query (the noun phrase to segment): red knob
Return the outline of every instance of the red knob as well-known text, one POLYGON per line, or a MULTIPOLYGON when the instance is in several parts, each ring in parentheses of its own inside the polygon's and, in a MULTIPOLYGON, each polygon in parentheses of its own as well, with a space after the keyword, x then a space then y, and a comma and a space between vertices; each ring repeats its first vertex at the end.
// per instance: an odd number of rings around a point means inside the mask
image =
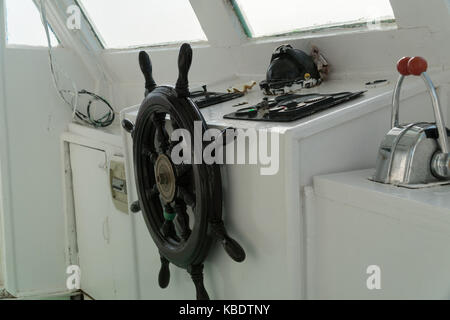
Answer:
POLYGON ((413 57, 415 58, 411 58, 408 63, 408 69, 409 73, 416 76, 420 76, 423 73, 427 71, 428 65, 427 61, 424 58, 420 57, 413 57))
POLYGON ((410 73, 408 69, 408 64, 411 58, 412 57, 402 57, 397 63, 397 68, 400 74, 404 76, 406 76, 410 75, 410 73))

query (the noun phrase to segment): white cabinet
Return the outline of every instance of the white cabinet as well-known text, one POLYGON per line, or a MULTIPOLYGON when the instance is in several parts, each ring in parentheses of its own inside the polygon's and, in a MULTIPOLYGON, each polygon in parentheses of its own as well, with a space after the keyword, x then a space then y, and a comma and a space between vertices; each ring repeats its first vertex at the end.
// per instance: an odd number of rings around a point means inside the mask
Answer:
POLYGON ((450 231, 450 186, 413 190, 372 182, 367 179, 374 174, 374 169, 318 177, 314 178, 315 203, 314 210, 309 216, 313 218, 315 227, 310 240, 314 244, 309 269, 314 284, 312 288, 310 298, 321 299, 450 299, 450 253, 449 249, 450 231), (378 280, 379 287, 374 286, 378 280))
POLYGON ((113 267, 109 249, 110 239, 110 223, 109 219, 110 203, 107 172, 101 167, 106 165, 106 156, 105 152, 77 145, 71 143, 70 150, 73 178, 73 185, 75 205, 77 242, 78 248, 82 290, 96 299, 107 299, 115 297, 115 288, 113 278, 113 267))
POLYGON ((109 167, 111 158, 106 151, 70 143, 70 159, 72 171, 73 191, 77 245, 79 266, 81 270, 81 289, 94 299, 131 299, 136 297, 137 287, 135 274, 129 271, 134 270, 135 257, 133 246, 131 218, 128 213, 121 212, 114 206, 110 186, 109 167))

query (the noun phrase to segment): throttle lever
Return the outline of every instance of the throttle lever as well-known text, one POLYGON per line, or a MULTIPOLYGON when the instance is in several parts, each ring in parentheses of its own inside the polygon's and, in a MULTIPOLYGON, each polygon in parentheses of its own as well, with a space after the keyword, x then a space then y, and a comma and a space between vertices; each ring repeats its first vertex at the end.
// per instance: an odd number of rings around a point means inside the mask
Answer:
POLYGON ((424 58, 420 57, 404 57, 397 62, 397 70, 401 73, 394 91, 392 118, 392 127, 399 127, 399 115, 400 91, 405 77, 410 75, 421 76, 424 81, 432 100, 433 109, 436 122, 436 126, 439 134, 438 138, 441 151, 436 153, 433 157, 431 166, 432 168, 433 174, 440 178, 446 179, 450 179, 450 156, 448 142, 447 131, 440 104, 439 96, 433 83, 427 72, 428 64, 424 58))

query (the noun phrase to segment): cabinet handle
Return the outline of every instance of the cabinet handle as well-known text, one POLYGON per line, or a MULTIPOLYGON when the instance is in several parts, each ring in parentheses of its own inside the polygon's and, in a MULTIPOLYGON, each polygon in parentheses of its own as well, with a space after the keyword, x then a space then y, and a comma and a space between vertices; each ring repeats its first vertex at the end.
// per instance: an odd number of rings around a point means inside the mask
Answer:
POLYGON ((108 157, 106 153, 105 154, 105 158, 104 162, 99 163, 98 167, 101 169, 106 170, 108 170, 108 157))
POLYGON ((110 242, 110 234, 109 221, 109 217, 106 217, 103 223, 103 237, 105 241, 109 244, 110 242))

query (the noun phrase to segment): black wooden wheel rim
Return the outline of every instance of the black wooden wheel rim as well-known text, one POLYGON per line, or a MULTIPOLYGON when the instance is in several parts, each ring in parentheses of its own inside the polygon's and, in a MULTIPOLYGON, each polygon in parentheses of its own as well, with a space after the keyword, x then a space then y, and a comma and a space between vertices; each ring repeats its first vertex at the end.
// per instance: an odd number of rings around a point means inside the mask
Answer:
POLYGON ((168 204, 161 201, 156 181, 154 164, 156 159, 163 153, 170 158, 170 151, 174 144, 170 142, 169 132, 167 132, 166 118, 170 118, 171 128, 182 128, 189 131, 193 141, 194 133, 194 121, 202 121, 203 133, 207 128, 202 116, 188 98, 178 98, 176 91, 169 87, 159 87, 147 96, 140 108, 133 133, 133 149, 135 165, 135 174, 138 196, 145 221, 152 237, 159 250, 161 255, 175 265, 186 269, 190 266, 203 263, 213 242, 213 238, 210 233, 209 223, 221 221, 222 212, 221 183, 220 170, 217 165, 196 164, 174 166, 176 181, 176 189, 175 196, 172 202, 168 204), (165 218, 164 211, 177 218, 172 223, 165 218), (186 216, 191 209, 191 214, 186 227, 186 216), (189 223, 194 225, 191 230, 189 223))
MULTIPOLYGON (((152 65, 149 55, 142 50, 139 54, 139 64, 145 78, 145 99, 139 110, 135 125, 128 119, 122 119, 122 127, 133 137, 133 155, 136 185, 139 201, 133 202, 130 207, 131 212, 136 213, 141 211, 152 238, 159 250, 161 265, 158 278, 160 288, 167 288, 170 282, 170 263, 187 270, 195 286, 197 300, 210 300, 203 282, 203 264, 214 241, 220 241, 227 254, 236 262, 244 262, 246 254, 240 244, 229 235, 222 219, 222 189, 220 168, 217 164, 207 165, 202 161, 198 164, 183 164, 175 165, 171 158, 172 149, 180 142, 171 143, 170 132, 177 128, 187 130, 191 140, 191 161, 197 158, 193 156, 196 151, 203 152, 204 148, 202 137, 208 127, 196 104, 190 98, 188 75, 192 60, 192 49, 189 44, 183 44, 180 49, 178 61, 179 76, 175 88, 165 86, 157 87, 152 74, 152 65), (201 124, 201 132, 195 132, 197 121, 201 124), (196 142, 201 141, 201 150, 195 150, 196 142)), ((219 133, 223 136, 225 130, 219 133)))

